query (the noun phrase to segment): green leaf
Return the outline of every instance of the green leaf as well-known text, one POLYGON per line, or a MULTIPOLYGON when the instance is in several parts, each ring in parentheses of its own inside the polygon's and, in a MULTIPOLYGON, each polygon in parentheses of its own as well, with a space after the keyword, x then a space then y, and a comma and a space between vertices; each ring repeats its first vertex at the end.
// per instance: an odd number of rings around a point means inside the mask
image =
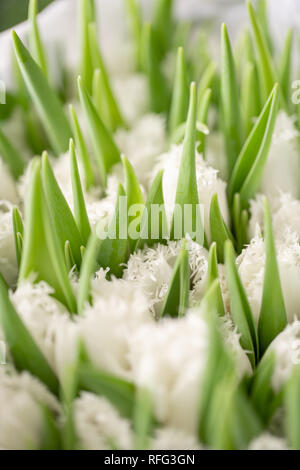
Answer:
POLYGON ((164 243, 169 234, 164 202, 162 181, 163 177, 163 170, 158 173, 153 182, 149 192, 142 217, 141 224, 140 237, 136 244, 135 251, 144 247, 145 244, 150 247, 157 243, 164 243))
POLYGON ((38 347, 13 306, 9 298, 7 285, 0 273, 0 322, 4 335, 15 365, 19 371, 27 371, 37 377, 48 386, 51 391, 56 394, 58 393, 58 381, 50 366, 38 347))
POLYGON ((210 286, 206 288, 205 294, 201 302, 201 308, 204 308, 212 314, 220 316, 224 316, 225 314, 224 306, 221 292, 220 279, 215 279, 210 286))
POLYGON ((105 269, 107 266, 110 270, 109 275, 113 275, 119 278, 122 277, 122 273, 126 262, 128 261, 129 253, 129 245, 127 225, 127 207, 124 207, 124 198, 126 194, 121 184, 119 184, 115 213, 109 225, 106 238, 103 239, 101 243, 98 258, 99 265, 105 269))
POLYGON ((22 253, 23 245, 23 241, 24 231, 23 222, 20 213, 17 208, 18 207, 14 207, 12 213, 13 230, 14 236, 15 245, 17 258, 18 266, 20 266, 22 253))
POLYGON ((255 50, 257 53, 257 60, 258 68, 261 84, 261 88, 263 93, 263 97, 264 101, 265 101, 271 92, 276 82, 276 75, 270 51, 265 37, 257 20, 256 13, 254 9, 250 0, 248 0, 247 3, 249 16, 253 34, 255 50))
POLYGON ((116 407, 120 414, 125 417, 131 419, 134 411, 135 395, 135 384, 107 373, 98 370, 92 365, 88 363, 85 363, 80 366, 79 373, 79 386, 81 390, 85 390, 104 397, 110 401, 112 405, 116 407))
POLYGON ((96 233, 92 232, 89 239, 88 243, 83 255, 83 259, 80 271, 77 299, 78 307, 78 312, 81 316, 84 311, 86 305, 90 299, 91 279, 96 269, 98 253, 99 253, 100 241, 96 233))
MULTIPOLYGON (((212 96, 212 91, 211 89, 207 89, 204 93, 201 102, 199 103, 198 114, 198 121, 206 125, 208 124, 208 113, 211 100, 212 96)), ((197 133, 198 149, 198 153, 202 153, 204 160, 205 158, 205 149, 206 137, 206 133, 197 131, 197 133)))
POLYGON ((64 247, 65 261, 68 272, 70 272, 75 267, 77 268, 73 253, 71 247, 69 240, 66 240, 64 247))
POLYGON ((289 29, 287 33, 280 61, 279 72, 279 81, 286 103, 290 104, 291 81, 292 63, 292 57, 293 35, 293 30, 289 29))
POLYGON ((149 448, 151 431, 154 426, 153 409, 153 400, 151 395, 149 391, 145 388, 139 387, 136 392, 135 403, 133 417, 133 426, 135 434, 135 444, 134 448, 137 450, 145 450, 149 448))
POLYGON ((272 226, 271 216, 269 206, 267 201, 265 198, 264 205, 264 226, 265 248, 266 255, 264 280, 262 301, 258 326, 258 331, 260 347, 260 353, 262 356, 268 346, 275 337, 285 328, 287 321, 285 305, 282 290, 279 271, 277 262, 275 245, 272 226))
POLYGON ((38 113, 46 131, 54 151, 58 155, 67 151, 69 139, 71 136, 71 130, 60 102, 56 95, 50 87, 42 71, 32 58, 29 52, 22 43, 15 31, 12 32, 16 57, 25 83, 32 100, 37 109, 38 113))
POLYGON ((186 242, 184 241, 176 262, 171 279, 161 312, 161 317, 168 316, 175 318, 184 316, 185 311, 189 304, 190 273, 189 262, 189 256, 188 251, 186 248, 186 242))
POLYGON ((248 220, 249 218, 247 210, 242 210, 241 207, 240 194, 236 193, 233 200, 232 217, 235 237, 236 241, 237 253, 241 253, 244 246, 249 243, 248 236, 248 220))
POLYGON ((105 125, 111 132, 115 132, 118 127, 124 127, 125 123, 120 110, 116 99, 112 90, 108 73, 101 53, 98 45, 96 28, 95 24, 89 24, 89 32, 94 70, 95 70, 93 78, 93 94, 97 110, 105 125))
POLYGON ((206 93, 207 89, 212 88, 214 79, 215 79, 217 65, 213 62, 209 62, 209 63, 205 69, 199 82, 198 89, 198 108, 200 109, 204 94, 206 93))
POLYGON ((26 279, 33 273, 37 274, 36 282, 42 280, 48 283, 55 291, 54 296, 64 304, 66 305, 70 312, 76 312, 76 304, 65 263, 63 249, 58 241, 56 233, 51 220, 44 194, 41 175, 41 165, 39 160, 32 162, 29 190, 25 203, 25 219, 24 242, 19 277, 19 284, 22 280, 26 279))
MULTIPOLYGON (((125 188, 129 211, 135 204, 137 210, 134 216, 129 214, 128 220, 129 228, 131 223, 134 223, 134 227, 136 228, 136 232, 140 235, 140 225, 145 204, 143 195, 140 188, 138 181, 133 168, 127 158, 123 155, 122 160, 125 176, 125 188)), ((131 251, 133 251, 135 246, 136 246, 137 240, 131 238, 130 241, 131 251)))
POLYGON ((81 26, 81 64, 80 69, 83 80, 86 87, 89 93, 93 92, 92 91, 92 84, 94 69, 92 55, 92 47, 90 43, 89 28, 89 24, 95 22, 95 4, 94 0, 80 0, 79 9, 80 7, 79 15, 81 26))
POLYGON ((229 376, 232 374, 233 364, 232 358, 228 353, 224 346, 218 326, 218 320, 215 309, 211 309, 212 305, 206 298, 201 306, 201 308, 208 324, 209 339, 208 344, 208 353, 207 360, 200 391, 199 416, 198 430, 199 440, 205 444, 211 443, 212 437, 210 430, 210 424, 212 419, 214 395, 225 376, 229 376))
POLYGON ((151 24, 148 23, 143 26, 142 33, 142 45, 141 49, 142 65, 143 70, 145 73, 148 81, 150 105, 151 110, 156 113, 162 113, 167 111, 169 107, 169 90, 165 78, 162 73, 159 58, 159 53, 157 50, 157 43, 153 29, 151 24))
POLYGON ((249 62, 244 66, 242 78, 241 93, 241 98, 243 114, 245 133, 247 137, 254 126, 255 119, 259 115, 260 111, 260 104, 259 87, 257 73, 256 68, 254 64, 249 62))
POLYGON ((216 313, 220 316, 225 316, 225 310, 222 295, 219 279, 218 266, 217 251, 217 247, 215 242, 211 244, 209 251, 208 264, 207 278, 206 283, 206 297, 209 293, 216 309, 216 313))
POLYGON ((256 4, 257 16, 259 22, 261 26, 262 33, 263 33, 270 52, 273 53, 274 51, 273 52, 274 47, 273 47, 271 35, 269 30, 268 17, 268 9, 267 5, 266 0, 257 0, 256 4))
POLYGON ((38 8, 38 0, 30 0, 29 5, 29 11, 28 15, 31 25, 29 32, 29 38, 30 50, 32 55, 34 59, 40 67, 44 74, 47 79, 48 77, 48 72, 47 61, 45 52, 41 38, 37 22, 38 8))
POLYGON ((188 115, 182 153, 176 192, 175 207, 172 223, 171 232, 171 239, 178 238, 182 238, 188 233, 192 239, 203 239, 204 232, 201 219, 199 204, 197 184, 196 173, 195 151, 196 137, 196 123, 197 101, 197 95, 196 84, 192 82, 190 90, 190 99, 188 115), (185 217, 185 208, 188 204, 192 210, 192 213, 185 217), (178 222, 180 218, 178 212, 180 211, 181 218, 180 228, 178 222), (176 233, 177 229, 180 233, 176 233), (197 233, 195 237, 195 230, 197 233))
POLYGON ((0 126, 0 154, 3 160, 8 166, 10 172, 15 179, 17 179, 23 174, 25 167, 25 162, 19 153, 15 148, 8 138, 4 134, 0 126))
POLYGON ((273 389, 272 382, 273 373, 275 368, 275 364, 276 358, 274 352, 270 352, 263 357, 253 375, 250 394, 251 400, 263 422, 267 425, 275 410, 274 404, 276 403, 276 397, 273 389))
POLYGON ((182 47, 179 47, 177 53, 177 58, 175 75, 173 91, 170 114, 169 119, 169 125, 170 133, 173 133, 178 126, 183 123, 186 119, 188 109, 189 97, 189 86, 187 74, 187 69, 184 55, 184 51, 182 47))
POLYGON ((242 208, 247 208, 249 199, 253 197, 259 186, 267 158, 271 142, 276 120, 278 107, 278 85, 275 86, 258 119, 243 147, 234 168, 229 185, 229 200, 232 202, 235 193, 240 193, 241 205, 242 208))
POLYGON ((153 26, 157 35, 157 39, 159 43, 161 50, 163 56, 168 50, 171 44, 172 40, 172 34, 174 29, 173 20, 173 12, 174 0, 155 0, 154 4, 153 19, 153 26))
POLYGON ((74 107, 70 104, 70 112, 71 120, 77 151, 83 168, 85 179, 85 186, 87 190, 91 188, 95 183, 95 180, 93 168, 92 164, 85 142, 79 123, 74 107))
POLYGON ((285 387, 284 399, 285 415, 285 426, 289 447, 294 450, 299 450, 300 448, 300 384, 300 380, 299 367, 295 367, 285 387))
POLYGON ((40 443, 39 450, 60 450, 62 442, 61 441, 61 435, 60 430, 54 416, 53 412, 45 405, 41 405, 42 421, 42 426, 40 438, 40 443))
MULTIPOLYGON (((183 142, 186 132, 187 126, 187 122, 185 122, 180 125, 177 128, 170 137, 170 144, 178 145, 183 142)), ((204 135, 202 136, 206 136, 209 134, 209 130, 207 126, 201 122, 197 121, 196 124, 196 130, 197 136, 196 141, 200 141, 201 140, 199 136, 204 135)))
POLYGON ((228 228, 222 216, 218 202, 218 198, 217 194, 214 194, 211 200, 210 209, 210 225, 211 237, 212 241, 216 242, 218 258, 222 264, 224 261, 224 245, 226 240, 230 240, 234 243, 233 237, 228 228))
POLYGON ((51 217, 62 249, 64 249, 66 240, 67 242, 68 239, 77 267, 80 267, 81 261, 81 257, 80 248, 83 243, 78 229, 72 213, 57 182, 49 161, 47 153, 45 151, 42 157, 42 178, 45 195, 51 217))
POLYGON ((231 174, 241 149, 243 140, 243 133, 239 99, 239 90, 236 76, 234 60, 229 38, 225 24, 222 25, 222 39, 221 43, 222 57, 221 84, 222 112, 223 110, 224 130, 225 142, 226 146, 227 162, 229 174, 231 174))
POLYGON ((106 128, 103 123, 82 81, 80 76, 78 80, 79 95, 81 104, 84 111, 90 135, 94 149, 95 155, 99 170, 102 183, 105 188, 107 176, 113 165, 120 162, 120 153, 110 133, 106 128))
POLYGON ((70 155, 70 168, 72 185, 73 197, 74 211, 75 219, 83 244, 86 245, 91 232, 91 230, 82 189, 78 167, 76 157, 74 145, 73 141, 71 138, 69 151, 70 155))
POLYGON ((136 67, 138 71, 141 69, 141 47, 142 25, 142 16, 138 0, 125 0, 126 7, 128 14, 130 26, 131 34, 134 46, 136 62, 136 67))
POLYGON ((233 438, 234 449, 244 449, 252 440, 263 432, 263 426, 260 418, 249 399, 242 383, 237 389, 233 397, 233 411, 232 416, 229 416, 229 421, 233 438))
POLYGON ((258 343, 256 327, 251 309, 235 263, 235 255, 231 241, 227 240, 225 243, 225 261, 230 298, 231 312, 233 320, 241 336, 240 342, 245 351, 247 351, 250 360, 254 369, 258 356, 258 343))

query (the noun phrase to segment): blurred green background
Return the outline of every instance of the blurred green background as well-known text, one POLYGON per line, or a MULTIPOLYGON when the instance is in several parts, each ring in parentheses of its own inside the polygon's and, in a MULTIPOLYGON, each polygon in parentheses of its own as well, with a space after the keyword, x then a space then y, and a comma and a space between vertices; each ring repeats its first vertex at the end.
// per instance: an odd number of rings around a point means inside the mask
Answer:
MULTIPOLYGON (((23 21, 27 18, 29 0, 0 0, 0 32, 15 25, 23 21)), ((40 10, 50 4, 54 0, 39 0, 39 8, 40 10)))

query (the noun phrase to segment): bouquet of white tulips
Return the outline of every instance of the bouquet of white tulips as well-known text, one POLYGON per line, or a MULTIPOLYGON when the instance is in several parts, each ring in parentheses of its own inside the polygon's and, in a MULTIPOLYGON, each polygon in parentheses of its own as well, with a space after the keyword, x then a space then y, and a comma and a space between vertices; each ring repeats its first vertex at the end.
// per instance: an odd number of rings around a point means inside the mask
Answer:
POLYGON ((38 0, 29 0, 29 34, 21 40, 17 32, 12 32, 14 86, 7 90, 6 103, 0 106, 0 449, 196 450, 201 449, 300 449, 300 108, 293 56, 295 34, 288 30, 280 51, 271 34, 265 1, 247 2, 249 25, 234 42, 224 23, 221 29, 219 63, 214 60, 210 48, 211 21, 179 21, 174 12, 175 0, 153 0, 148 18, 138 0, 124 0, 124 20, 128 30, 122 50, 111 51, 109 59, 100 41, 96 10, 102 4, 93 0, 78 0, 80 27, 80 61, 75 68, 66 66, 59 47, 52 65, 38 24, 38 0))

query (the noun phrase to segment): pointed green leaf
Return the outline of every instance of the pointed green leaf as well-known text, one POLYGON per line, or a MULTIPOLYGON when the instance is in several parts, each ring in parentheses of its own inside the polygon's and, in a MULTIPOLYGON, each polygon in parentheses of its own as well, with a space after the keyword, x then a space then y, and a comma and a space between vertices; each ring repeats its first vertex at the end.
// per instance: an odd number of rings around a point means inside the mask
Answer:
MULTIPOLYGON (((198 115, 198 121, 206 125, 208 124, 208 113, 212 95, 212 91, 209 87, 204 93, 202 99, 199 104, 198 115)), ((204 160, 205 158, 205 149, 206 137, 206 133, 198 131, 196 140, 198 141, 198 153, 202 153, 204 160)))
POLYGON ((25 219, 24 242, 19 277, 19 284, 22 280, 26 279, 33 273, 37 274, 36 282, 42 280, 48 283, 54 290, 54 296, 59 300, 66 305, 70 312, 76 312, 76 304, 65 263, 63 249, 59 242, 49 214, 48 209, 43 190, 41 174, 41 165, 39 160, 32 162, 29 190, 25 205, 25 219))
POLYGON ((137 70, 141 70, 141 46, 142 24, 142 16, 138 0, 125 0, 127 12, 128 12, 130 26, 131 34, 134 46, 137 70))
POLYGON ((153 26, 156 32, 158 41, 159 42, 162 54, 163 55, 167 52, 171 42, 173 30, 173 12, 174 0, 155 0, 154 4, 153 19, 153 26))
POLYGON ((81 73, 84 83, 87 89, 90 94, 92 90, 92 83, 94 70, 93 63, 89 32, 89 24, 95 21, 95 5, 94 0, 80 0, 79 9, 80 7, 79 16, 81 25, 81 64, 80 69, 81 73))
POLYGON ((256 363, 258 355, 258 343, 256 327, 254 321, 252 312, 243 286, 236 267, 235 260, 235 255, 231 241, 227 240, 225 243, 225 261, 228 285, 230 296, 231 313, 234 322, 237 327, 238 331, 241 335, 240 342, 242 346, 247 352, 252 365, 254 367, 256 363))
POLYGON ((224 245, 226 240, 230 240, 234 243, 233 237, 228 228, 222 216, 218 202, 218 198, 217 194, 214 194, 211 200, 210 209, 210 225, 211 237, 212 241, 216 242, 218 258, 222 264, 224 261, 224 245))
POLYGON ((184 316, 185 311, 189 304, 190 273, 189 262, 189 256, 185 241, 184 242, 175 265, 169 286, 161 312, 161 317, 167 316, 167 315, 175 318, 184 316))
POLYGON ((42 427, 40 437, 40 443, 39 450, 61 450, 61 435, 59 427, 54 415, 52 411, 45 405, 41 405, 42 421, 42 427))
POLYGON ((79 123, 74 107, 70 104, 70 112, 71 120, 77 151, 83 168, 85 179, 85 186, 87 190, 94 185, 95 181, 94 173, 92 164, 81 129, 79 123))
POLYGON ((198 109, 199 109, 203 100, 203 97, 207 90, 208 89, 212 89, 214 79, 215 79, 217 65, 213 62, 209 62, 209 63, 203 73, 198 86, 198 109))
POLYGON ((94 149, 95 155, 99 170, 102 183, 105 188, 106 184, 106 177, 113 165, 120 162, 120 153, 110 133, 104 125, 82 81, 81 77, 79 77, 78 82, 79 94, 82 107, 84 111, 86 120, 88 124, 88 128, 94 149))
POLYGON ((224 130, 227 158, 227 162, 229 174, 231 174, 241 149, 242 148, 243 136, 242 122, 240 113, 239 92, 236 76, 234 60, 229 38, 225 24, 222 25, 222 60, 221 83, 221 89, 222 107, 224 123, 224 130))
POLYGON ((231 430, 233 438, 234 449, 245 449, 253 439, 261 434, 264 428, 261 421, 260 417, 254 408, 247 395, 247 392, 242 385, 238 386, 233 398, 233 412, 229 419, 231 430))
POLYGON ((93 80, 93 95, 95 99, 95 103, 98 111, 105 125, 111 132, 115 132, 118 127, 124 127, 125 123, 112 89, 108 73, 101 53, 98 44, 95 24, 90 24, 89 29, 90 41, 93 61, 94 71, 95 69, 93 80))
POLYGON ((66 240, 64 248, 65 260, 66 266, 69 273, 75 266, 76 268, 76 263, 74 257, 69 240, 66 240))
POLYGON ((9 168, 10 172, 15 179, 17 179, 23 174, 25 167, 25 162, 19 153, 15 148, 8 138, 4 134, 0 126, 0 155, 9 168))
POLYGON ((285 387, 284 399, 285 411, 285 426, 289 447, 294 450, 300 450, 300 385, 300 381, 299 366, 296 366, 293 371, 285 387))
POLYGON ((82 189, 78 167, 77 162, 73 140, 71 138, 69 151, 70 155, 70 167, 72 186, 73 196, 74 212, 76 223, 80 233, 81 239, 84 245, 86 245, 91 232, 91 230, 82 189))
MULTIPOLYGON (((144 198, 142 193, 136 176, 133 167, 125 156, 123 156, 122 160, 125 176, 125 188, 127 199, 128 205, 128 209, 136 205, 137 210, 135 215, 129 215, 128 220, 129 227, 131 222, 134 222, 137 232, 140 232, 140 224, 145 205, 144 198)), ((136 245, 137 241, 135 238, 130 240, 131 251, 133 251, 136 245)))
POLYGON ((0 273, 0 322, 4 335, 15 365, 18 370, 23 371, 28 371, 39 379, 48 386, 51 391, 56 394, 58 393, 58 381, 50 366, 38 347, 13 306, 9 298, 7 285, 0 273))
POLYGON ((162 182, 163 176, 163 170, 158 173, 153 182, 149 192, 142 217, 141 224, 140 237, 135 248, 135 250, 143 248, 145 244, 150 247, 157 243, 163 243, 167 238, 169 233, 167 223, 164 201, 162 182))
POLYGON ((245 66, 243 72, 242 78, 241 93, 241 98, 245 131, 245 135, 248 136, 254 125, 255 120, 260 112, 260 105, 259 86, 257 77, 256 68, 254 64, 248 61, 245 66))
POLYGON ((257 368, 254 373, 251 385, 251 393, 250 391, 251 400, 260 416, 265 424, 267 425, 269 421, 275 410, 274 405, 276 402, 275 397, 275 393, 272 384, 272 379, 275 367, 275 363, 276 359, 275 354, 271 353, 267 353, 264 357, 260 362, 257 368))
POLYGON ((280 61, 279 72, 279 81, 286 103, 290 103, 291 82, 292 62, 292 57, 293 35, 293 31, 291 28, 287 33, 282 54, 280 61))
POLYGON ((29 32, 29 36, 30 50, 33 57, 42 70, 46 78, 48 78, 48 72, 47 61, 45 52, 41 38, 37 22, 38 8, 38 0, 30 0, 29 5, 29 14, 28 14, 31 25, 29 32))
POLYGON ((199 416, 198 430, 199 436, 199 440, 205 444, 208 444, 212 438, 210 430, 210 424, 212 419, 214 395, 225 376, 230 376, 232 372, 233 362, 224 346, 218 326, 218 319, 215 310, 210 308, 213 306, 206 298, 201 306, 201 310, 204 309, 203 313, 208 323, 209 343, 207 360, 200 391, 199 416))
POLYGON ((249 218, 247 210, 241 210, 241 204, 239 192, 234 195, 233 204, 232 215, 234 231, 236 241, 237 253, 241 253, 244 246, 248 244, 249 240, 248 239, 248 226, 249 218))
POLYGON ((156 45, 158 44, 151 24, 148 23, 143 26, 142 33, 142 45, 141 50, 142 62, 142 66, 148 80, 150 103, 150 107, 153 112, 158 113, 167 112, 169 105, 169 90, 165 78, 162 73, 159 60, 159 56, 156 45))
POLYGON ((41 120, 44 126, 50 141, 54 150, 58 155, 67 151, 69 139, 71 136, 71 130, 61 104, 56 95, 50 87, 40 68, 35 62, 17 35, 13 30, 13 39, 15 52, 22 75, 29 93, 33 102, 36 107, 41 120))
POLYGON ((184 51, 182 47, 179 47, 177 53, 177 58, 175 75, 171 107, 169 121, 169 129, 172 134, 178 126, 183 123, 186 119, 188 109, 189 97, 189 86, 187 74, 187 69, 184 56, 184 51))
POLYGON ((263 95, 264 101, 265 101, 271 92, 273 88, 276 81, 276 75, 270 51, 265 37, 257 20, 256 13, 250 0, 248 0, 247 3, 249 16, 253 34, 255 49, 257 53, 258 67, 262 88, 263 95))
POLYGON ((67 239, 70 243, 70 246, 77 266, 80 267, 81 259, 80 247, 82 244, 82 240, 72 213, 57 182, 51 166, 46 152, 44 152, 42 159, 42 178, 45 195, 48 206, 58 238, 60 244, 63 250, 67 239))
POLYGON ((196 123, 197 101, 197 92, 195 83, 192 83, 190 90, 190 99, 188 115, 182 153, 176 192, 175 207, 172 223, 171 232, 171 238, 182 238, 188 233, 195 240, 195 231, 197 231, 197 241, 203 240, 203 228, 201 218, 198 195, 196 172, 195 152, 196 136, 196 123), (185 217, 185 208, 188 204, 192 210, 192 213, 185 217), (180 209, 181 221, 180 228, 178 222, 179 218, 178 213, 180 209), (176 234, 177 229, 180 233, 176 234))
POLYGON ((271 53, 275 52, 272 50, 274 49, 271 36, 269 29, 268 18, 268 8, 266 0, 257 0, 256 4, 257 16, 259 22, 261 27, 262 33, 263 33, 270 52, 271 53))
POLYGON ((259 186, 267 158, 271 142, 276 120, 278 107, 278 85, 275 86, 257 121, 245 143, 235 165, 229 184, 229 198, 232 202, 235 193, 240 193, 241 204, 242 208, 247 208, 249 199, 253 197, 259 186))
POLYGON ((262 356, 268 346, 275 337, 285 328, 287 321, 285 305, 282 290, 278 265, 277 262, 276 251, 273 233, 271 217, 269 206, 267 201, 265 198, 264 205, 264 226, 265 248, 266 255, 263 294, 259 319, 258 329, 260 348, 260 353, 262 356))
POLYGON ((90 299, 91 279, 96 269, 97 263, 97 259, 99 251, 100 245, 100 241, 96 233, 92 232, 89 239, 86 250, 84 251, 82 265, 81 265, 79 281, 77 298, 78 308, 78 312, 81 316, 84 311, 86 305, 90 299))
POLYGON ((206 285, 206 297, 209 293, 216 309, 216 313, 220 316, 225 315, 225 310, 222 295, 219 279, 218 266, 217 253, 217 249, 215 241, 210 247, 208 261, 208 267, 206 285))
POLYGON ((24 231, 23 222, 20 214, 16 206, 14 208, 12 212, 13 229, 15 245, 17 258, 18 266, 20 266, 21 258, 22 254, 23 242, 24 231))
POLYGON ((107 236, 102 240, 98 257, 98 262, 101 267, 110 269, 109 273, 117 277, 122 277, 122 273, 126 262, 128 261, 129 253, 129 244, 127 228, 127 205, 125 208, 123 203, 126 196, 126 194, 121 184, 119 186, 115 212, 107 231, 107 236))

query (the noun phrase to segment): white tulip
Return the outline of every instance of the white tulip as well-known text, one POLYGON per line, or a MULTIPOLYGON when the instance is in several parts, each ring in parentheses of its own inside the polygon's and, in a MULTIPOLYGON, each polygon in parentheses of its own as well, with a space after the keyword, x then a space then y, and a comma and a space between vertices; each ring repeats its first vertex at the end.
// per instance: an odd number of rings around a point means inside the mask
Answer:
POLYGON ((128 450, 132 448, 132 443, 133 439, 130 421, 121 417, 116 409, 105 398, 84 392, 74 401, 74 415, 75 427, 79 440, 80 447, 85 450, 106 450, 113 449, 128 450))
POLYGON ((284 112, 280 111, 277 118, 271 146, 261 182, 261 191, 269 198, 275 195, 278 191, 287 192, 297 199, 300 195, 299 188, 300 173, 299 150, 299 131, 295 128, 294 119, 290 117, 284 112))
POLYGON ((136 286, 131 282, 120 279, 114 279, 110 282, 105 279, 105 272, 101 270, 93 281, 92 288, 93 306, 87 305, 83 315, 79 320, 81 335, 90 358, 93 363, 100 369, 125 378, 131 378, 131 369, 129 361, 129 343, 131 335, 143 324, 154 321, 149 311, 147 300, 141 289, 136 289, 136 286))
POLYGON ((45 405, 57 414, 61 410, 55 397, 47 390, 45 386, 27 372, 18 374, 8 367, 10 366, 0 367, 0 447, 4 449, 11 450, 38 449, 43 429, 43 417, 41 405, 45 405))
POLYGON ((34 284, 29 280, 24 280, 18 287, 16 291, 10 293, 10 297, 13 304, 30 333, 52 368, 61 379, 66 367, 73 364, 77 356, 77 351, 79 330, 77 325, 71 318, 69 313, 63 305, 51 296, 53 289, 44 282, 34 284))
MULTIPOLYGON (((209 329, 206 319, 196 310, 192 310, 183 318, 177 319, 165 318, 156 323, 145 325, 132 332, 131 339, 130 361, 133 369, 133 375, 136 383, 149 389, 153 397, 155 414, 160 423, 194 435, 196 432, 198 420, 198 409, 202 379, 206 368, 209 346, 209 329)), ((236 359, 237 371, 240 377, 247 372, 251 373, 251 368, 245 352, 240 349, 240 353, 236 353, 238 341, 227 340, 227 345, 236 359), (244 354, 244 360, 239 359, 244 354)), ((222 337, 234 335, 238 338, 236 331, 227 322, 221 323, 222 337)))
MULTIPOLYGON (((276 244, 277 254, 277 260, 279 268, 282 290, 284 298, 288 322, 292 322, 295 316, 300 317, 300 294, 298 282, 300 278, 300 247, 298 237, 294 234, 290 233, 286 235, 284 242, 280 241, 276 244)), ((249 246, 245 248, 237 259, 238 270, 245 288, 256 322, 258 322, 261 304, 264 278, 265 254, 265 248, 264 239, 257 237, 252 239, 249 246)))
MULTIPOLYGON (((149 305, 151 310, 155 316, 159 316, 165 296, 167 292, 172 275, 174 267, 182 246, 182 241, 171 241, 166 245, 158 244, 153 247, 140 250, 130 256, 127 267, 124 272, 124 279, 133 281, 137 288, 142 290, 148 298, 149 305)), ((187 245, 189 256, 191 279, 193 285, 192 298, 198 303, 204 292, 208 261, 208 254, 206 249, 194 242, 188 240, 187 245)))

